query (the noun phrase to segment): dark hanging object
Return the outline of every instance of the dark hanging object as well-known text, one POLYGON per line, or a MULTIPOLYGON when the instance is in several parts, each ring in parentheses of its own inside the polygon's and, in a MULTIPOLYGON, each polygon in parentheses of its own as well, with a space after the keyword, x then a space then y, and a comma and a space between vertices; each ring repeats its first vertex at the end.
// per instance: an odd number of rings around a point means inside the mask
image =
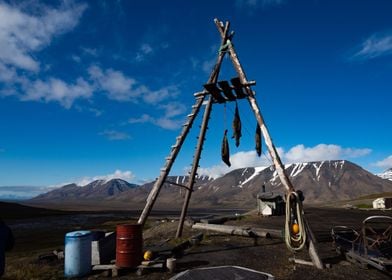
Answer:
POLYGON ((261 129, 258 123, 257 124, 256 128, 255 141, 256 144, 255 148, 257 153, 259 157, 261 156, 262 148, 261 133, 261 129))
POLYGON ((240 139, 242 135, 241 132, 241 122, 238 109, 238 104, 236 103, 235 113, 232 125, 233 129, 233 134, 232 138, 236 139, 235 140, 235 144, 237 148, 238 147, 240 143, 240 139))
POLYGON ((224 163, 230 167, 231 165, 230 161, 230 157, 229 144, 227 138, 227 128, 224 133, 224 136, 222 141, 221 154, 222 159, 224 163))

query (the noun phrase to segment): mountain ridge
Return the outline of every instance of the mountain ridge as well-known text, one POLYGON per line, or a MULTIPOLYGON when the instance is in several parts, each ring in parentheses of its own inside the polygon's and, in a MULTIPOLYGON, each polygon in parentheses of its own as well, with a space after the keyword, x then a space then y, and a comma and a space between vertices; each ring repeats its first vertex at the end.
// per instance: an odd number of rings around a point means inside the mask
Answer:
MULTIPOLYGON (((289 164, 285 166, 285 171, 296 189, 304 191, 305 203, 316 203, 341 201, 372 194, 392 191, 392 181, 383 179, 367 171, 361 167, 349 161, 343 160, 331 160, 289 164)), ((285 190, 274 167, 270 166, 267 167, 251 167, 236 169, 216 179, 212 179, 206 176, 197 177, 195 182, 190 207, 206 207, 219 206, 253 208, 255 204, 257 194, 261 191, 261 186, 265 185, 267 191, 284 194, 285 190)), ((96 181, 82 187, 70 184, 34 198, 29 202, 53 202, 88 201, 99 198, 103 201, 112 204, 129 204, 143 206, 153 186, 155 181, 140 185, 134 185, 120 179, 114 179, 108 182, 96 181)), ((188 176, 169 176, 162 187, 156 203, 162 206, 171 207, 178 204, 182 204, 186 192, 185 188, 189 178, 188 176)))

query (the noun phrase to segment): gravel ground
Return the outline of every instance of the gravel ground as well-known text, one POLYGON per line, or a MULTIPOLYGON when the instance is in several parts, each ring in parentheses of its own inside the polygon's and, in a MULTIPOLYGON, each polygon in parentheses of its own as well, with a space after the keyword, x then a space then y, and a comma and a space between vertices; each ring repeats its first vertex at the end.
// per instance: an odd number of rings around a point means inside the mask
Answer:
MULTIPOLYGON (((289 262, 289 258, 295 257, 301 259, 310 260, 306 250, 294 255, 286 247, 282 240, 276 239, 258 239, 256 244, 253 238, 240 237, 221 234, 205 231, 203 241, 199 244, 186 251, 182 258, 178 258, 176 273, 189 269, 210 266, 232 265, 241 266, 272 274, 277 279, 346 279, 366 280, 371 279, 392 279, 386 275, 375 269, 362 269, 339 256, 333 248, 329 232, 333 225, 344 225, 359 228, 363 219, 371 215, 391 215, 391 212, 369 211, 326 208, 306 208, 306 216, 319 242, 318 246, 320 255, 324 262, 330 264, 331 268, 320 270, 311 266, 301 265, 295 265, 289 262)), ((37 261, 38 255, 63 246, 64 232, 69 230, 61 220, 67 218, 62 216, 54 223, 51 218, 44 218, 49 222, 46 228, 42 226, 42 221, 38 223, 36 219, 30 223, 31 227, 20 226, 16 223, 13 224, 15 234, 19 243, 25 245, 27 249, 18 244, 13 252, 7 254, 7 272, 3 279, 61 279, 63 274, 63 261, 44 263, 37 261), (50 224, 55 224, 57 228, 52 228, 50 224), (34 224, 39 225, 35 229, 34 224)), ((162 244, 166 246, 173 246, 181 241, 173 239, 176 231, 177 223, 172 221, 172 217, 165 219, 160 218, 149 220, 149 228, 143 232, 145 248, 162 244)), ((227 224, 276 229, 283 229, 284 217, 277 217, 263 218, 254 214, 250 214, 239 220, 226 222, 227 224)), ((112 279, 170 279, 173 275, 168 272, 152 271, 142 276, 137 276, 134 271, 122 272, 118 278, 108 278, 112 279)), ((108 229, 113 229, 117 221, 124 222, 124 218, 109 215, 101 219, 93 218, 91 223, 84 221, 83 228, 98 228, 102 226, 108 229)), ((185 227, 183 240, 199 232, 185 227)), ((89 279, 107 279, 101 274, 96 274, 89 277, 89 279)), ((23 221, 24 225, 28 221, 23 221)))

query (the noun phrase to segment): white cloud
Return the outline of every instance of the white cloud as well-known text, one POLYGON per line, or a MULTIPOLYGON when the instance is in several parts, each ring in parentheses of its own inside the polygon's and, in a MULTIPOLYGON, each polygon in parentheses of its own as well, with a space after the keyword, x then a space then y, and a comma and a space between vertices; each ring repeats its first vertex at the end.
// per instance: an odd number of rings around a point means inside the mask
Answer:
POLYGON ((21 96, 21 100, 29 101, 31 100, 35 101, 54 102, 58 102, 66 108, 70 108, 75 100, 76 99, 82 98, 86 99, 91 97, 93 93, 93 87, 87 82, 82 78, 78 78, 74 84, 69 84, 59 79, 51 78, 46 81, 39 80, 32 82, 29 81, 23 86, 25 94, 21 96))
POLYGON ((39 71, 40 64, 32 54, 49 45, 54 36, 61 34, 73 29, 77 24, 87 5, 83 4, 75 4, 71 1, 64 1, 58 9, 52 8, 42 5, 36 5, 34 8, 29 6, 24 9, 20 6, 8 4, 4 2, 0 3, 0 62, 8 67, 15 67, 21 69, 35 72, 39 71), (36 13, 27 12, 27 8, 36 13))
POLYGON ((154 51, 151 45, 147 43, 144 43, 140 46, 139 50, 136 55, 135 60, 138 62, 144 61, 148 55, 152 55, 154 51))
POLYGON ((362 60, 370 59, 385 55, 389 55, 392 54, 392 34, 390 33, 388 34, 375 34, 370 37, 363 42, 360 47, 360 50, 353 55, 351 59, 364 59, 362 60))
POLYGON ((176 97, 179 93, 179 89, 175 86, 168 86, 155 91, 150 90, 146 87, 143 88, 143 94, 142 94, 144 102, 150 104, 156 104, 166 99, 176 97))
MULTIPOLYGON (((87 4, 77 4, 72 1, 61 1, 61 5, 57 8, 47 6, 34 1, 29 3, 14 4, 0 3, 0 80, 4 82, 4 86, 0 93, 2 96, 15 95, 22 100, 28 100, 50 102, 58 102, 66 108, 70 108, 75 100, 79 98, 88 98, 92 96, 93 90, 92 86, 82 78, 78 78, 75 83, 69 83, 57 78, 51 77, 40 80, 32 80, 29 76, 30 71, 36 73, 40 71, 40 63, 36 58, 35 54, 49 45, 55 36, 65 33, 73 29, 78 23, 80 18, 87 7, 87 4)), ((48 65, 44 65, 44 70, 47 70, 48 65)))
MULTIPOLYGON (((121 179, 126 181, 130 181, 134 179, 135 175, 131 172, 133 171, 127 171, 115 170, 113 173, 105 175, 100 175, 92 177, 85 177, 78 179, 75 183, 79 186, 84 186, 96 180, 101 180, 108 181, 114 179, 121 179)), ((65 183, 60 186, 67 184, 65 183)))
POLYGON ((391 155, 386 158, 382 160, 375 163, 374 165, 382 168, 387 169, 392 168, 392 155, 391 155))
POLYGON ((284 153, 283 158, 287 163, 304 162, 314 161, 329 160, 333 160, 345 158, 355 158, 367 155, 372 151, 366 148, 365 149, 347 148, 342 148, 341 146, 330 144, 320 144, 313 147, 306 147, 301 144, 291 148, 288 152, 284 153))
POLYGON ((158 106, 158 108, 164 111, 162 116, 156 118, 148 114, 144 114, 138 118, 130 118, 127 122, 131 124, 142 123, 150 123, 162 128, 170 130, 175 130, 179 128, 183 122, 182 118, 176 118, 183 114, 186 110, 186 105, 176 102, 171 102, 166 104, 158 106))
MULTIPOLYGON (((328 160, 335 160, 349 158, 355 158, 368 155, 371 151, 370 149, 344 148, 337 145, 332 145, 320 144, 313 147, 305 147, 303 144, 292 147, 287 153, 281 148, 276 148, 284 164, 328 160)), ((255 151, 241 151, 230 156, 231 167, 229 168, 223 163, 209 167, 200 168, 198 172, 201 175, 207 175, 216 178, 223 175, 228 172, 239 168, 263 166, 268 166, 272 164, 269 155, 266 157, 258 157, 255 151)), ((392 163, 392 155, 391 157, 391 165, 392 163)))
POLYGON ((235 5, 239 8, 256 8, 258 7, 265 8, 269 6, 277 6, 282 4, 286 1, 284 0, 236 0, 235 5))
POLYGON ((206 168, 198 168, 198 174, 202 176, 202 175, 206 175, 215 178, 217 178, 225 174, 230 171, 240 168, 252 167, 263 166, 267 166, 271 165, 270 160, 263 156, 259 158, 255 151, 240 151, 230 156, 231 167, 229 167, 223 163, 206 168))
POLYGON ((205 72, 207 74, 211 73, 214 66, 216 62, 216 60, 217 59, 213 58, 212 59, 204 61, 201 66, 204 73, 205 72))
POLYGON ((152 124, 154 120, 155 119, 150 116, 151 115, 145 114, 143 114, 141 117, 137 118, 130 118, 128 121, 128 123, 133 124, 142 123, 146 123, 151 122, 152 124))
POLYGON ((91 80, 93 80, 97 89, 106 92, 109 99, 120 101, 130 101, 137 102, 141 99, 148 104, 156 104, 170 98, 177 96, 179 92, 177 86, 169 86, 156 90, 151 90, 146 86, 137 82, 134 78, 129 77, 122 72, 110 68, 104 70, 96 65, 93 65, 88 68, 88 72, 91 80))
POLYGON ((126 140, 131 138, 130 135, 124 132, 122 132, 114 130, 106 130, 98 134, 105 136, 107 139, 112 140, 126 140))
POLYGON ((94 57, 98 56, 98 50, 95 48, 91 48, 83 47, 80 49, 84 52, 83 53, 94 57))
POLYGON ((102 70, 99 66, 93 65, 88 68, 88 72, 92 80, 94 80, 99 88, 108 93, 108 98, 119 101, 128 101, 137 96, 140 95, 140 91, 136 90, 137 91, 133 90, 132 86, 137 82, 132 78, 126 77, 122 72, 111 69, 102 70))

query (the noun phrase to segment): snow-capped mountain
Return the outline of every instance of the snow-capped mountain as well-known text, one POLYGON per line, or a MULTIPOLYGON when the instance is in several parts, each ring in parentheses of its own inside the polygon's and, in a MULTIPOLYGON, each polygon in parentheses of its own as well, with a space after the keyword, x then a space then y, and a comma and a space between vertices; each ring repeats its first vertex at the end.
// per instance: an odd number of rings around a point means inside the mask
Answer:
MULTIPOLYGON (((347 161, 326 161, 290 164, 285 166, 285 170, 296 190, 303 190, 305 197, 305 202, 310 203, 329 202, 350 199, 375 193, 387 192, 392 190, 392 182, 387 181, 380 178, 363 169, 359 166, 347 161)), ((254 205, 256 196, 260 192, 262 185, 266 185, 266 191, 270 191, 283 194, 285 191, 273 166, 268 167, 250 168, 237 169, 219 178, 199 187, 199 191, 195 191, 192 199, 200 203, 207 200, 214 204, 225 204, 241 206, 247 206, 249 202, 254 205)))
MULTIPOLYGON (((305 196, 305 203, 331 202, 352 199, 362 196, 392 191, 392 181, 385 180, 363 169, 359 166, 348 161, 340 160, 338 161, 325 161, 291 164, 285 166, 285 170, 296 190, 302 190, 305 196)), ((255 207, 256 197, 264 184, 267 192, 284 193, 285 191, 273 166, 268 167, 244 168, 234 170, 217 179, 205 177, 198 177, 195 182, 190 206, 195 208, 206 207, 244 207, 251 208, 255 207)), ((130 184, 122 180, 96 181, 82 187, 73 184, 67 185, 60 188, 34 198, 32 202, 56 203, 95 202, 97 198, 108 205, 132 207, 138 209, 143 207, 155 182, 151 182, 140 186, 130 184)), ((186 193, 186 188, 189 176, 169 176, 161 189, 156 203, 158 207, 180 208, 186 193)))
POLYGON ((70 200, 81 200, 88 199, 105 198, 117 195, 130 189, 138 187, 139 185, 131 184, 121 179, 113 179, 108 181, 104 180, 97 180, 90 183, 84 186, 79 186, 75 184, 69 184, 62 187, 37 196, 29 201, 35 202, 42 201, 52 201, 57 200, 61 201, 70 200))
POLYGON ((382 177, 380 178, 391 180, 392 182, 392 168, 391 168, 389 169, 388 169, 382 173, 381 174, 377 174, 377 176, 382 177))

